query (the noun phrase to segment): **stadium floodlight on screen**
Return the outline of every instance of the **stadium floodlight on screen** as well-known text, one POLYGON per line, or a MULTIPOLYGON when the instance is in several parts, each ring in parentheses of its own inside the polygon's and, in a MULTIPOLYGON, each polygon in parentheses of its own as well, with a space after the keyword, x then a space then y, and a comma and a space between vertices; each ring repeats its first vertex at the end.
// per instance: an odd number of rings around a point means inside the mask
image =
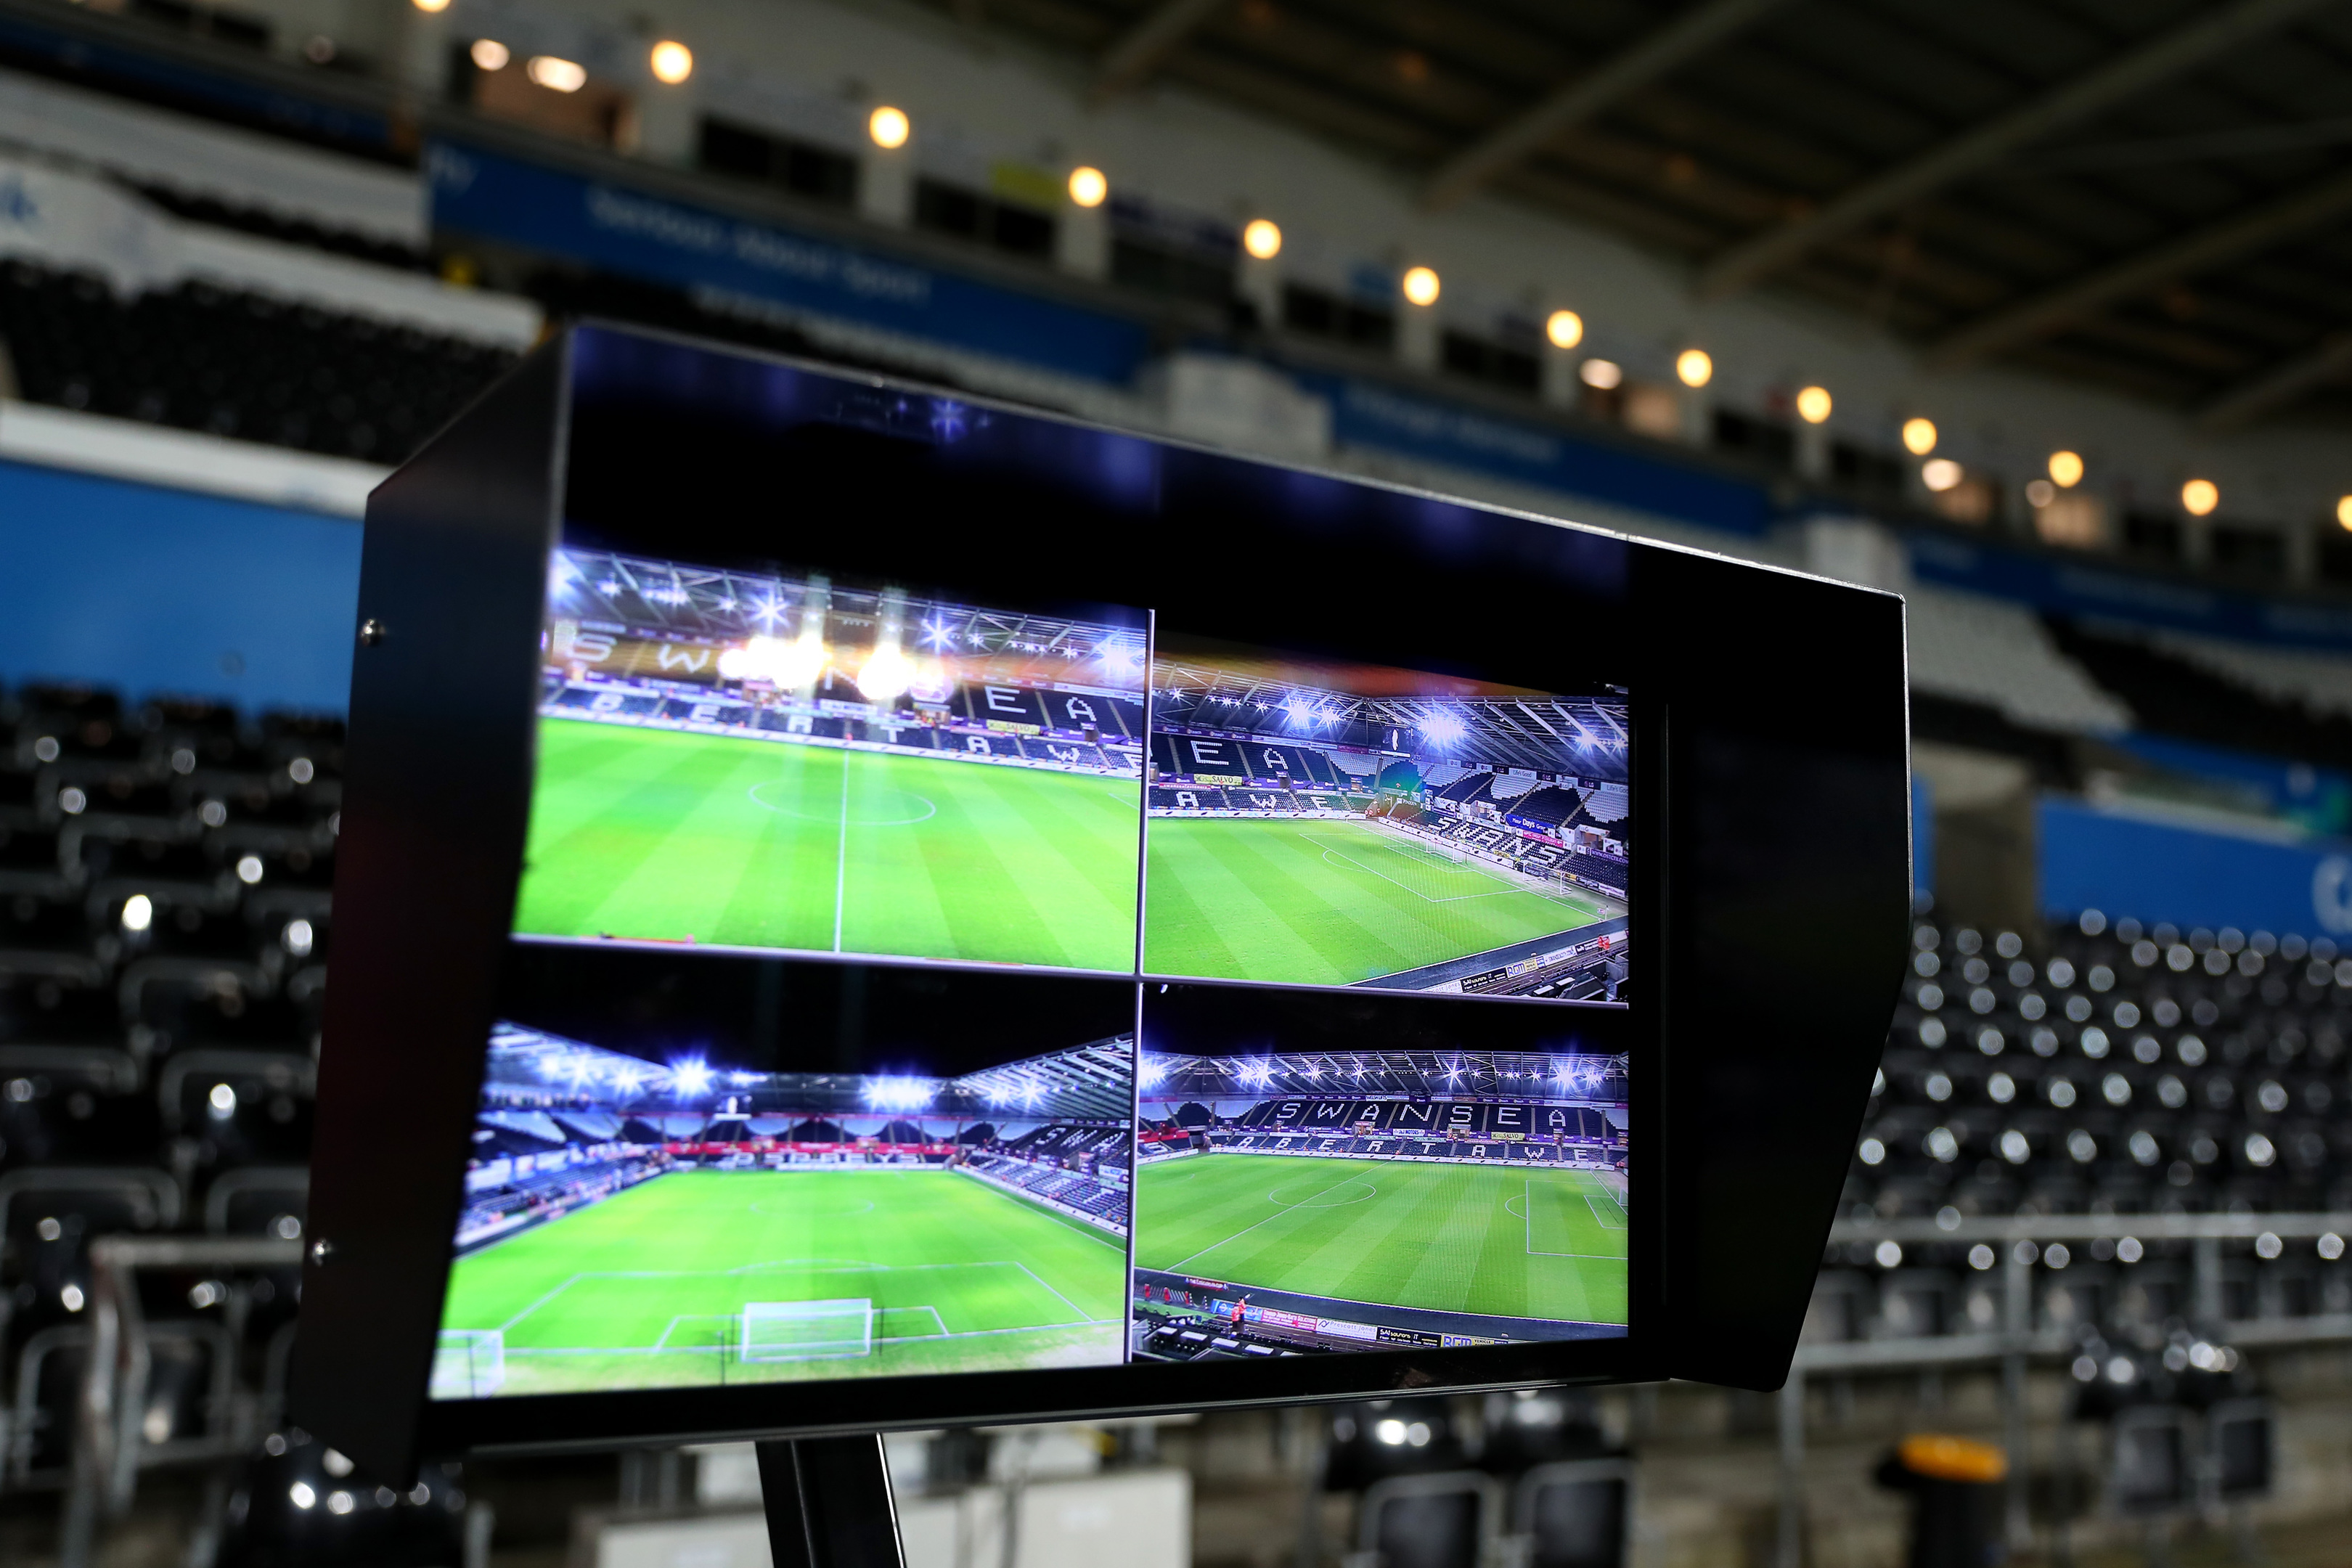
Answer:
MULTIPOLYGON (((1768 1388, 1784 1377, 1903 967, 1910 881, 1902 605, 1894 596, 1402 489, 1277 466, 888 382, 636 331, 582 327, 550 343, 373 494, 366 531, 295 1418, 386 1477, 435 1454, 740 1435, 770 1437, 1435 1390, 1681 1376, 1768 1388)), ((1654 502, 1760 528, 1765 500, 1733 479, 1689 472, 1654 502)))

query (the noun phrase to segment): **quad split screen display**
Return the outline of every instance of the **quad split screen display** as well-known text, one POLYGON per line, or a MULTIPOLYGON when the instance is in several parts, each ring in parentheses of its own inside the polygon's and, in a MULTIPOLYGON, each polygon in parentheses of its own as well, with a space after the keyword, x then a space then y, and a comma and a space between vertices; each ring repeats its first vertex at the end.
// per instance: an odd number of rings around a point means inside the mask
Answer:
POLYGON ((432 1384, 436 1399, 1325 1354, 1622 1336, 1628 1326, 1629 705, 1622 687, 1562 692, 1192 635, 1145 607, 1042 605, 803 565, 688 563, 567 543, 551 557, 528 850, 482 1085, 432 1384))

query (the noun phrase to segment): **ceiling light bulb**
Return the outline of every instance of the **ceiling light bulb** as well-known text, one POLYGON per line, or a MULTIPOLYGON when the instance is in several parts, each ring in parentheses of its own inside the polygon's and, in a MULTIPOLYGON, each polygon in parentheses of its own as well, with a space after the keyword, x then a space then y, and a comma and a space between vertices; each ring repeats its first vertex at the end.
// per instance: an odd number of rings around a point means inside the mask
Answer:
POLYGON ((1675 363, 1676 374, 1685 385, 1694 388, 1703 387, 1711 380, 1713 367, 1711 358, 1705 351, 1693 347, 1681 352, 1675 363))
POLYGON ((1565 350, 1573 348, 1580 342, 1584 334, 1584 324, 1580 315, 1573 310, 1560 310, 1550 313, 1546 324, 1547 337, 1555 347, 1565 350))
POLYGON ((2352 531, 2352 495, 2347 495, 2339 499, 2336 510, 2336 517, 2340 526, 2348 531, 2352 531))
POLYGON ((1101 171, 1091 166, 1079 166, 1072 171, 1068 178, 1067 187, 1071 200, 1079 206, 1088 208, 1099 206, 1108 196, 1108 180, 1101 171))
POLYGON ((1939 493, 1955 489, 1961 483, 1964 474, 1961 465, 1948 458, 1934 458, 1924 464, 1921 470, 1922 482, 1929 490, 1939 493))
POLYGON ((1259 260, 1272 259, 1279 253, 1284 239, 1279 226, 1268 219, 1260 218, 1251 221, 1243 231, 1243 245, 1248 255, 1259 260))
POLYGON ((1905 422, 1900 432, 1905 447, 1915 456, 1925 457, 1933 452, 1938 441, 1938 430, 1932 421, 1924 417, 1914 417, 1905 422))
POLYGON ((904 145, 909 138, 910 123, 905 112, 894 107, 883 106, 875 109, 869 116, 868 130, 871 140, 878 146, 887 150, 895 150, 904 145))
POLYGON ((2052 504, 2057 495, 2057 488, 2051 480, 2038 478, 2028 482, 2025 488, 2025 495, 2029 504, 2037 509, 2047 507, 2052 504))
POLYGON ((1402 277, 1402 289, 1404 298, 1414 306, 1426 307, 1434 303, 1440 295, 1441 286, 1438 275, 1431 268, 1421 266, 1408 269, 1402 277))
POLYGON ((1586 360, 1579 368, 1579 377, 1586 384, 1601 391, 1613 390, 1621 384, 1623 375, 1622 368, 1615 363, 1605 359, 1594 358, 1586 360))
POLYGON ((1818 385, 1810 385, 1798 392, 1795 402, 1797 412, 1805 422, 1816 425, 1825 422, 1830 416, 1833 406, 1831 395, 1827 390, 1818 385))
POLYGON ((672 40, 665 40, 655 45, 649 56, 650 70, 658 81, 670 85, 677 85, 687 80, 693 71, 694 58, 691 50, 681 43, 672 40))
POLYGON ((2220 498, 2218 488, 2211 480, 2200 478, 2186 481, 2180 491, 2181 506, 2191 515, 2200 517, 2209 515, 2218 508, 2220 498))
POLYGON ((485 72, 493 72, 502 69, 510 62, 511 55, 507 46, 496 40, 484 38, 473 42, 468 51, 470 59, 477 68, 485 72))
POLYGON ((437 14, 446 9, 451 0, 413 0, 415 8, 427 14, 437 14))
POLYGON ((2047 466, 2050 479, 2061 488, 2070 488, 2081 480, 2084 472, 2084 459, 2075 452, 2061 449, 2051 454, 2047 466))
POLYGON ((575 62, 557 57, 539 56, 530 58, 526 66, 526 73, 530 80, 543 88, 567 94, 579 90, 587 81, 587 72, 583 67, 575 62))

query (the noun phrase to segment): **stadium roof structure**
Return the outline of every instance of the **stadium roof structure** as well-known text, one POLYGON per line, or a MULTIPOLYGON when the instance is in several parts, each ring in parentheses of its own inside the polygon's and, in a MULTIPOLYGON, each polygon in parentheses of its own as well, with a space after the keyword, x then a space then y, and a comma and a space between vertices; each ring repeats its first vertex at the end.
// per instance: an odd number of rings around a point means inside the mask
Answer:
POLYGON ((1102 670, 1108 685, 1140 686, 1144 641, 1143 628, 971 605, 889 589, 853 588, 810 579, 707 567, 610 552, 564 548, 554 553, 549 585, 550 613, 616 622, 653 635, 719 641, 799 636, 809 607, 823 609, 835 640, 866 641, 867 637, 839 637, 845 621, 859 630, 894 620, 904 626, 911 651, 971 655, 1026 654, 1102 670))
POLYGON ((502 1024, 493 1030, 485 1085, 527 1093, 558 1093, 589 1098, 614 1110, 656 1113, 709 1109, 713 1100, 733 1097, 745 1113, 923 1114, 976 1118, 1010 1112, 1038 1119, 1125 1121, 1133 1111, 1129 1039, 1116 1037, 950 1078, 908 1074, 756 1072, 714 1066, 702 1057, 682 1055, 662 1063, 516 1025, 502 1024))
POLYGON ((1146 1052, 1141 1058, 1140 1089, 1145 1098, 1403 1096, 1498 1097, 1622 1102, 1626 1097, 1627 1056, 1470 1050, 1409 1050, 1203 1056, 1146 1052))
POLYGON ((1616 782, 1627 780, 1628 705, 1621 694, 1607 697, 1543 696, 1367 696, 1178 660, 1155 660, 1153 669, 1153 721, 1303 742, 1318 742, 1424 758, 1485 763, 1616 782))

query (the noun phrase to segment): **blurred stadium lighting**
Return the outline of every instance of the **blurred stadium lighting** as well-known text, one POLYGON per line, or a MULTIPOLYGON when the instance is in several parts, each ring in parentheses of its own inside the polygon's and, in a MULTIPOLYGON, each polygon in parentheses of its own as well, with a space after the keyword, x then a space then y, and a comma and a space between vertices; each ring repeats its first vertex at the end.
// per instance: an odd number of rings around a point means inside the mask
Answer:
POLYGON ((933 1080, 912 1077, 878 1077, 870 1080, 866 1087, 865 1097, 869 1104, 882 1110, 912 1110, 929 1107, 936 1096, 938 1087, 933 1080))
POLYGON ((1466 732, 1465 726, 1459 718, 1447 713, 1441 712, 1431 715, 1423 721, 1419 727, 1423 736, 1433 743, 1449 744, 1460 742, 1466 732))
POLYGON ((713 1082, 714 1075, 710 1068, 701 1058, 688 1058, 671 1064, 672 1092, 678 1098, 692 1098, 708 1092, 713 1082))
POLYGON ((144 893, 135 893, 125 900, 120 917, 121 924, 125 931, 132 932, 146 931, 152 925, 154 912, 152 899, 144 893))
POLYGON ((1585 328, 1581 317, 1573 310, 1561 310, 1551 312, 1546 322, 1547 337, 1553 346, 1564 350, 1572 349, 1582 341, 1585 328))
POLYGON ((654 45, 649 56, 649 68, 656 79, 667 85, 677 85, 684 82, 691 76, 694 67, 694 58, 690 49, 683 44, 673 40, 664 40, 654 45))
POLYGON ((1806 423, 1817 425, 1823 423, 1830 417, 1833 408, 1833 402, 1828 390, 1819 385, 1808 385, 1797 394, 1795 401, 1796 411, 1806 423))
POLYGON ((878 646, 861 668, 856 679, 857 689, 867 698, 877 703, 887 702, 905 693, 914 682, 915 665, 893 640, 878 646))
POLYGON ((2050 479, 2061 488, 2071 488, 2083 479, 2085 469, 2084 459, 2077 454, 2070 450, 2060 450, 2051 454, 2047 465, 2050 479))
POLYGON ((1260 260, 1273 259, 1282 247, 1283 237, 1280 228, 1270 220, 1260 218, 1252 221, 1244 227, 1243 237, 1244 247, 1250 256, 1260 260))
POLYGON ((587 70, 578 63, 559 57, 535 56, 527 62, 526 73, 531 81, 551 90, 567 94, 578 91, 587 82, 587 70))
POLYGON ((1435 270, 1424 266, 1417 266, 1407 270, 1402 280, 1402 291, 1407 301, 1418 307, 1426 307, 1433 304, 1439 297, 1442 284, 1435 270))
POLYGON ((910 135, 910 121, 905 112, 894 107, 885 105, 876 108, 869 116, 867 128, 870 138, 878 146, 886 150, 895 150, 905 145, 910 135))
POLYGON ((1623 378, 1622 368, 1616 363, 1606 359, 1593 358, 1585 361, 1579 368, 1579 377, 1585 384, 1602 391, 1613 390, 1620 385, 1623 378))
POLYGON ((1906 449, 1916 456, 1925 457, 1933 452, 1939 437, 1937 428, 1932 421, 1924 417, 1914 417, 1906 421, 1901 428, 1901 437, 1906 449))
POLYGON ((488 38, 477 39, 471 46, 468 52, 470 59, 477 68, 486 72, 494 72, 503 69, 511 60, 511 52, 503 43, 488 38))
POLYGON ((1108 181, 1101 170, 1089 166, 1081 166, 1073 170, 1068 178, 1068 193, 1073 203, 1081 207, 1091 208, 1100 206, 1108 195, 1108 181))
POLYGON ((1687 387, 1697 388, 1706 385, 1712 377, 1713 366, 1711 357, 1703 350, 1694 347, 1684 351, 1678 355, 1675 364, 1677 376, 1687 387))

